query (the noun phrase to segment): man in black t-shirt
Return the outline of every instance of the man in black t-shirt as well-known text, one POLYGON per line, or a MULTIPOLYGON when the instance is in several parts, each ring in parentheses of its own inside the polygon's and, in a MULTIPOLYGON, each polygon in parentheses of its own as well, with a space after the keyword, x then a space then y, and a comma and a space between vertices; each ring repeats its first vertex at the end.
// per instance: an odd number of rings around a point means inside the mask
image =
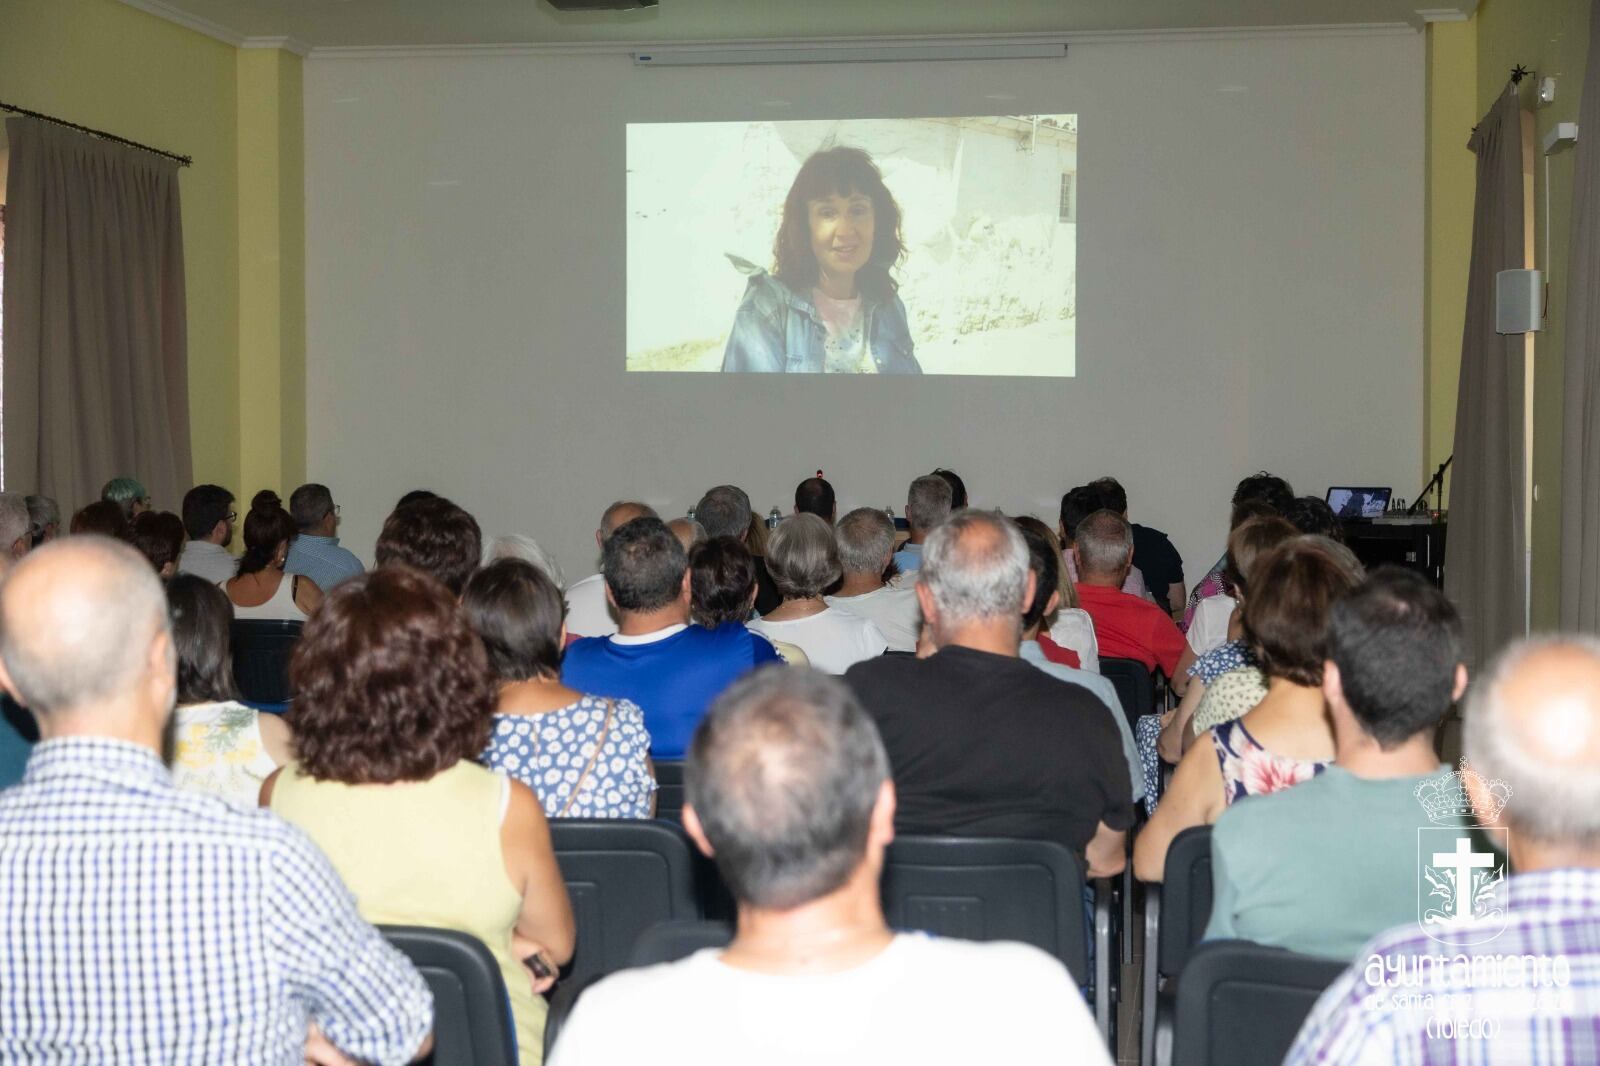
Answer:
MULTIPOLYGON (((1173 615, 1180 615, 1185 606, 1184 574, 1181 556, 1166 534, 1156 529, 1130 522, 1134 548, 1133 561, 1143 576, 1146 588, 1156 603, 1173 615)), ((1097 479, 1090 486, 1100 492, 1104 507, 1127 518, 1128 504, 1126 492, 1116 479, 1108 476, 1097 479)))
POLYGON ((1022 605, 1032 598, 1033 582, 1026 545, 1016 527, 1001 515, 969 509, 954 516, 928 535, 916 594, 937 651, 927 659, 891 656, 858 663, 844 675, 876 723, 890 757, 899 803, 895 827, 905 833, 1050 839, 1063 843, 1085 858, 1091 877, 1119 874, 1125 863, 1124 836, 1134 819, 1128 770, 1114 725, 1089 691, 1054 678, 1018 658, 1022 605))

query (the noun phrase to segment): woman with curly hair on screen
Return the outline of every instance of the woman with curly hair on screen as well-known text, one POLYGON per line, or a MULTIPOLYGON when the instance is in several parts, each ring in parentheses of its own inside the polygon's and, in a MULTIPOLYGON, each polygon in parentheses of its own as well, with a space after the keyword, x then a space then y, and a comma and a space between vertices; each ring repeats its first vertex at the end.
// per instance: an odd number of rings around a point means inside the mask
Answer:
POLYGON ((815 152, 802 165, 788 193, 774 249, 775 267, 770 273, 735 257, 735 266, 750 276, 727 343, 722 369, 726 372, 921 374, 913 350, 906 310, 890 271, 906 254, 901 235, 901 211, 870 156, 858 148, 838 147, 815 152))

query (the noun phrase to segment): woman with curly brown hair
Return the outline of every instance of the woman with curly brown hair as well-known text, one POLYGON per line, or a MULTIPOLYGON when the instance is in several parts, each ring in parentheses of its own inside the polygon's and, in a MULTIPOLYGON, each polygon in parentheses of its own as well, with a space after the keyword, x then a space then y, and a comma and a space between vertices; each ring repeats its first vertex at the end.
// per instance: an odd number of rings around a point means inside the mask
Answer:
POLYGON ((554 982, 521 961, 539 955, 548 974, 572 957, 575 924, 540 802, 529 789, 473 762, 487 740, 497 696, 485 652, 453 595, 434 579, 406 567, 391 566, 337 585, 308 622, 291 661, 297 760, 262 784, 261 802, 307 832, 329 857, 370 922, 457 928, 482 940, 498 960, 510 996, 522 1066, 540 1063, 546 1006, 539 994, 554 982))

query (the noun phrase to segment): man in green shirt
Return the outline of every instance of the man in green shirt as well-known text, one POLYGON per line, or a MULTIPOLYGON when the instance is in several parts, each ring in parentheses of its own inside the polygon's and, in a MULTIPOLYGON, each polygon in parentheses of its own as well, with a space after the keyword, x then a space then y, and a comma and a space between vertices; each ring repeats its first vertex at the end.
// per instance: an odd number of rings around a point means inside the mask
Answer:
POLYGON ((1238 938, 1328 958, 1350 959, 1379 931, 1415 921, 1417 831, 1428 819, 1414 792, 1424 780, 1443 774, 1432 743, 1439 722, 1467 687, 1459 616, 1444 595, 1416 573, 1384 567, 1331 609, 1323 683, 1336 743, 1335 764, 1315 779, 1274 794, 1237 801, 1217 822, 1213 835, 1214 904, 1206 939, 1238 938))

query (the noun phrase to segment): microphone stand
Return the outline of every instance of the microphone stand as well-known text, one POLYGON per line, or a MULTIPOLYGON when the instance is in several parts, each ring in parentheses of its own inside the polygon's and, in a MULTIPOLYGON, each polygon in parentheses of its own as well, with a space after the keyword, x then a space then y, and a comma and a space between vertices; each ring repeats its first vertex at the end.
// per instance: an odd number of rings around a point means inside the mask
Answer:
POLYGON ((1430 492, 1437 490, 1440 502, 1442 503, 1442 495, 1443 481, 1445 473, 1452 463, 1454 458, 1452 454, 1443 462, 1430 480, 1421 491, 1407 510, 1408 514, 1415 514, 1424 509, 1424 505, 1430 492))

